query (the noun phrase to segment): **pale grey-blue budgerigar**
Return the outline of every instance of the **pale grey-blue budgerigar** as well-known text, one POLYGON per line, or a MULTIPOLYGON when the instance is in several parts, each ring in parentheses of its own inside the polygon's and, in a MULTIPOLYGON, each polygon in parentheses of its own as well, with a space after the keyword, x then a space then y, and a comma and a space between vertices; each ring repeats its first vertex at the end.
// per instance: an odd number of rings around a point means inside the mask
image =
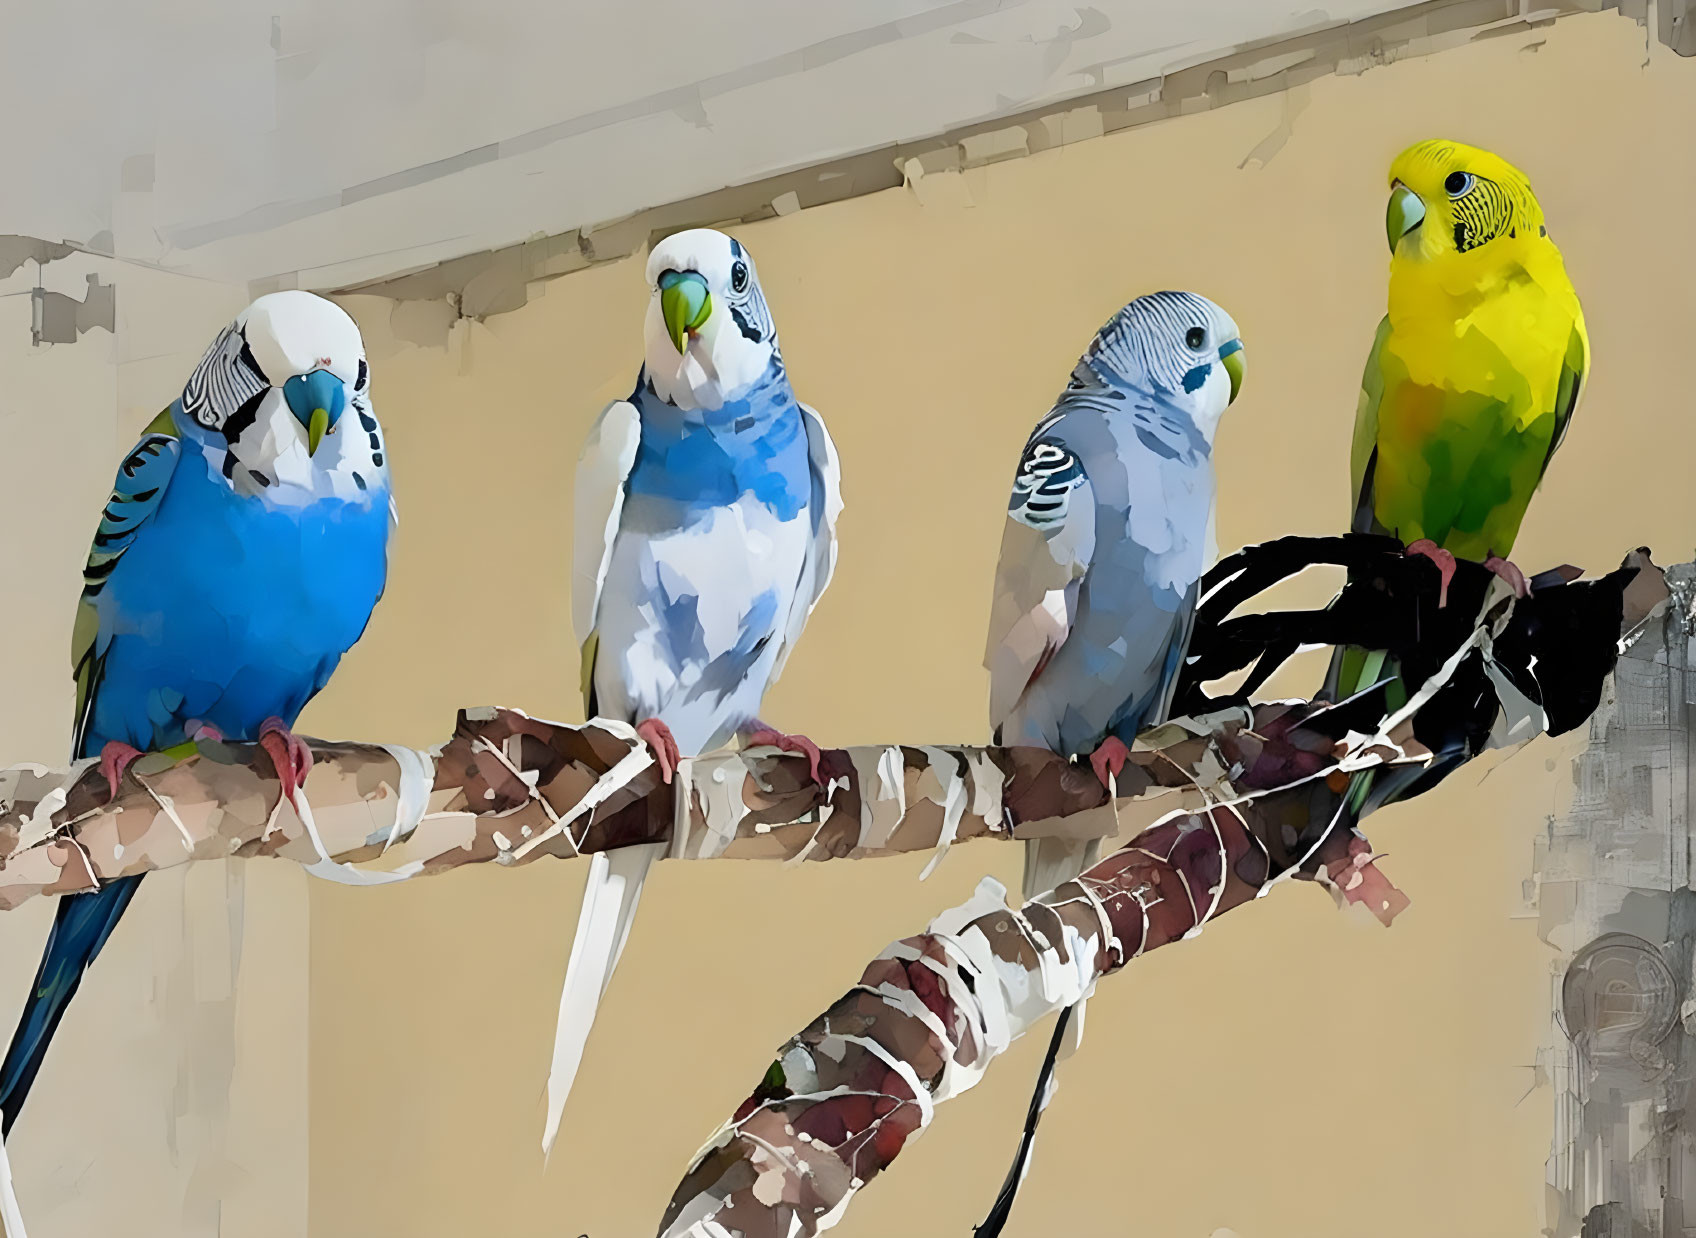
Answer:
MULTIPOLYGON (((1132 300, 1101 329, 1073 371, 1070 383, 1027 441, 1014 482, 997 571, 985 663, 991 674, 990 719, 998 745, 1044 747, 1070 757, 1087 755, 1105 786, 1121 771, 1138 732, 1165 720, 1189 639, 1201 578, 1215 556, 1213 441, 1220 419, 1241 388, 1244 356, 1237 326, 1221 307, 1191 292, 1158 292, 1132 300)), ((1025 842, 1024 896, 1027 901, 1077 876, 1095 861, 1100 842, 1046 837, 1025 842)), ((1082 1003, 1071 1014, 1070 1052, 1082 1030, 1082 1003)))
MULTIPOLYGON (((668 236, 655 247, 646 266, 651 298, 645 329, 645 362, 631 396, 608 406, 591 433, 576 476, 573 589, 574 622, 582 649, 586 713, 633 723, 670 781, 678 761, 735 740, 804 752, 817 779, 820 752, 807 738, 769 729, 758 717, 764 693, 780 673, 834 571, 840 496, 838 457, 821 418, 794 395, 752 258, 738 241, 716 230, 696 229, 668 236)), ((566 978, 549 1081, 545 1149, 550 1147, 601 996, 624 945, 648 868, 666 844, 632 846, 594 855, 566 978)))

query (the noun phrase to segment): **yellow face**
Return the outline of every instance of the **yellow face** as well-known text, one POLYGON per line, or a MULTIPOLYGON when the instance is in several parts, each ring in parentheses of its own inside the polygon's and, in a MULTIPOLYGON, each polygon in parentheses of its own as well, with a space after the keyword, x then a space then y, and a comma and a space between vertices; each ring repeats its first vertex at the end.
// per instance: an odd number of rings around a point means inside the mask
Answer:
POLYGON ((1393 255, 1427 260, 1500 248, 1503 242, 1546 236, 1542 213, 1528 181, 1516 168, 1489 152, 1455 142, 1432 140, 1413 145, 1396 158, 1390 169, 1391 194, 1386 213, 1387 238, 1393 255))

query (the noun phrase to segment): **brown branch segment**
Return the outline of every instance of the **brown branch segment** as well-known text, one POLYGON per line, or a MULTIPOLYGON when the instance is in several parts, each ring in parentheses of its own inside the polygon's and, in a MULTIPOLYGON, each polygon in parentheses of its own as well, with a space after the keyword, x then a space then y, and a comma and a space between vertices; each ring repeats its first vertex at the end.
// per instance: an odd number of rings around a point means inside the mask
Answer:
MULTIPOLYGON (((811 782, 802 759, 768 750, 714 754, 689 762, 674 786, 665 786, 630 728, 603 721, 577 726, 542 721, 507 708, 461 712, 452 738, 435 751, 315 741, 303 813, 283 802, 268 756, 257 745, 204 743, 184 757, 153 753, 132 766, 113 801, 92 761, 57 771, 29 765, 0 770, 0 908, 10 909, 34 895, 78 893, 119 877, 214 857, 281 857, 344 881, 367 883, 442 872, 475 863, 523 864, 545 856, 566 858, 637 843, 670 840, 672 857, 813 860, 871 857, 935 849, 980 838, 1013 839, 1055 834, 1100 838, 1231 791, 1217 742, 1231 748, 1253 740, 1245 710, 1167 728, 1135 756, 1119 789, 1118 818, 1091 772, 1040 750, 937 746, 860 747, 825 751, 826 788, 811 782), (689 811, 678 817, 679 792, 689 811)), ((1336 744, 1310 736, 1330 754, 1336 744)))

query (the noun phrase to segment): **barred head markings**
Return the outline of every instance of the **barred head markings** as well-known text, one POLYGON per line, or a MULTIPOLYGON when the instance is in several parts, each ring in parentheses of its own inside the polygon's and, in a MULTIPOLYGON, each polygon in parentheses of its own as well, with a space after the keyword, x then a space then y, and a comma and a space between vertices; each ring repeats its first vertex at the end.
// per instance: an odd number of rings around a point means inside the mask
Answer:
POLYGON ((182 405, 185 413, 198 424, 209 430, 223 430, 230 419, 248 402, 268 389, 270 384, 254 360, 241 330, 234 323, 222 330, 189 377, 182 394, 182 405))

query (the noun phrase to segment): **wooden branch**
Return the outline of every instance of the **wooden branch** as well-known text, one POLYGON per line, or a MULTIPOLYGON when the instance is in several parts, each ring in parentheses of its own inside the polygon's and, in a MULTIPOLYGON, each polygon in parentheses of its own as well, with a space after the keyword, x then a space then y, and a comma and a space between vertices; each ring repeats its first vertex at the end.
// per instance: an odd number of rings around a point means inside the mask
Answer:
MULTIPOLYGON (((826 750, 827 793, 808 778, 804 759, 770 749, 714 754, 686 762, 674 786, 666 786, 632 728, 603 719, 580 727, 543 721, 508 708, 464 711, 449 742, 430 752, 392 746, 311 741, 315 759, 300 810, 283 802, 270 759, 256 744, 201 743, 186 757, 151 754, 132 765, 114 801, 92 760, 59 771, 28 765, 0 771, 0 908, 9 909, 33 896, 77 893, 118 877, 215 857, 281 857, 343 882, 375 884, 487 862, 513 865, 669 839, 672 858, 816 861, 937 850, 978 838, 1103 837, 1217 795, 1224 771, 1280 706, 1265 706, 1256 720, 1241 709, 1164 728, 1155 745, 1133 755, 1115 811, 1090 770, 1038 749, 896 746, 826 750)), ((1309 736, 1303 742, 1338 749, 1327 736, 1309 736)))
MULTIPOLYGON (((1666 607, 1670 594, 1664 574, 1639 550, 1611 577, 1574 586, 1565 569, 1541 577, 1544 587, 1523 602, 1506 601, 1479 580, 1479 604, 1438 620, 1464 634, 1453 644, 1438 644, 1426 628, 1425 662, 1439 664, 1402 709, 1381 721, 1377 736, 1327 747, 1313 742, 1329 715, 1347 715, 1352 703, 1259 710, 1252 730, 1214 739, 1216 805, 1181 810, 1152 825, 1080 877, 1014 911, 997 881, 986 878, 969 901, 936 917, 924 932, 886 947, 847 993, 780 1049, 763 1078, 695 1159, 669 1203, 661 1225, 662 1238, 810 1238, 840 1221, 855 1194, 931 1122, 937 1105, 974 1085, 998 1055, 1043 1017, 1075 1003, 1134 957, 1192 935, 1206 923, 1292 878, 1315 879, 1388 922, 1408 900, 1378 871, 1368 844, 1344 808, 1349 771, 1375 759, 1455 766, 1487 747, 1517 744, 1535 734, 1578 725, 1573 702, 1596 703, 1618 651, 1666 607), (1440 758, 1412 737, 1428 710, 1446 744, 1440 758)), ((1349 586, 1387 593, 1380 604, 1391 611, 1420 609, 1380 578, 1349 586)), ((1436 583, 1404 566, 1391 569, 1421 590, 1436 583)), ((1257 645, 1262 652, 1298 645, 1287 633, 1257 645)))

